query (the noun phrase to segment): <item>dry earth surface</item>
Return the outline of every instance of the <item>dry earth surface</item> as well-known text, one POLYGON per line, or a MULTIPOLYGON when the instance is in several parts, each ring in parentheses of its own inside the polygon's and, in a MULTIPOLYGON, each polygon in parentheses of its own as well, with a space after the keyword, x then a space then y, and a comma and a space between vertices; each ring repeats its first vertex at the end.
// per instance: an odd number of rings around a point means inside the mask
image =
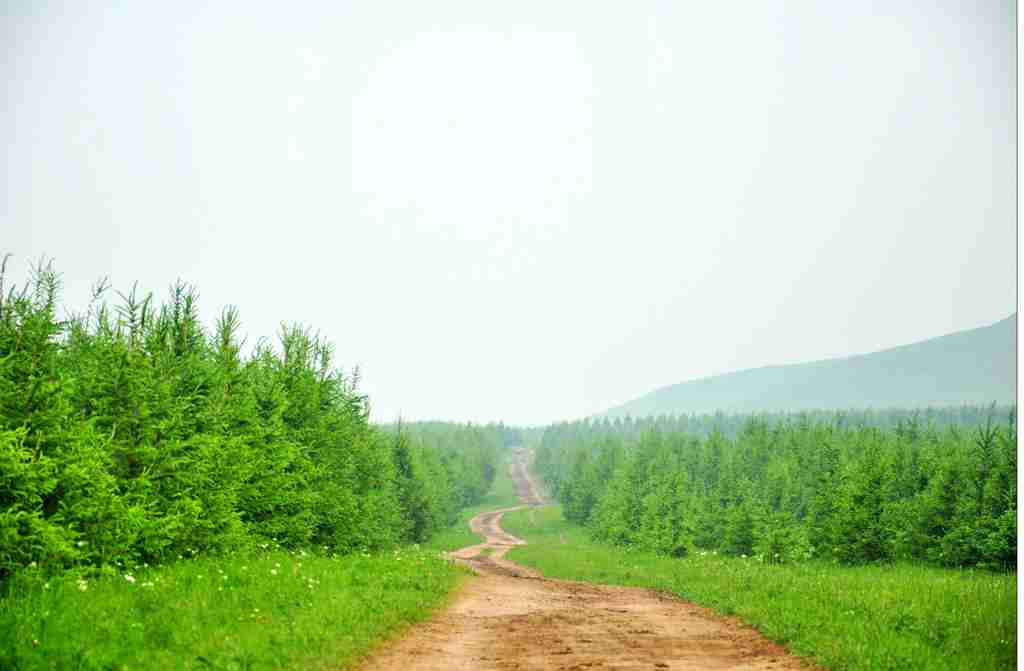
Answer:
MULTIPOLYGON (((451 554, 479 574, 466 583, 449 607, 368 658, 362 667, 363 671, 486 669, 531 669, 544 670, 623 669, 762 670, 807 669, 812 667, 742 623, 715 615, 708 610, 651 590, 548 579, 503 557, 508 550, 525 542, 501 530, 500 521, 503 513, 520 508, 509 508, 476 515, 471 522, 471 529, 485 538, 484 542, 451 554)), ((543 503, 526 467, 528 456, 520 452, 510 469, 524 505, 536 506, 543 503)))

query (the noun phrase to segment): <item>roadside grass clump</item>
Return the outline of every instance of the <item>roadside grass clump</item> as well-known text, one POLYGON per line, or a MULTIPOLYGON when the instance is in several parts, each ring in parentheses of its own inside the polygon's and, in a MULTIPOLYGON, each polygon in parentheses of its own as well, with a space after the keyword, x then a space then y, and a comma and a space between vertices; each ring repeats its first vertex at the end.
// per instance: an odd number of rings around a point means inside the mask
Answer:
POLYGON ((906 563, 847 566, 825 560, 772 565, 749 557, 726 557, 712 551, 698 551, 681 559, 597 542, 582 528, 564 520, 560 506, 540 509, 526 509, 503 516, 503 529, 528 541, 529 545, 512 549, 508 557, 550 577, 658 589, 742 620, 796 653, 831 669, 1010 669, 1016 666, 1016 574, 967 569, 949 569, 906 563))
POLYGON ((0 668, 24 671, 39 669, 114 670, 141 669, 333 669, 352 667, 381 640, 424 618, 445 599, 466 571, 428 551, 412 547, 377 554, 359 553, 346 556, 314 555, 304 551, 272 551, 257 557, 202 558, 100 578, 69 576, 47 579, 38 571, 24 571, 8 583, 0 607, 0 668))
POLYGON ((509 474, 509 463, 505 461, 499 464, 491 489, 479 504, 462 510, 454 524, 448 528, 439 532, 422 546, 437 551, 446 552, 477 544, 482 541, 481 537, 470 530, 469 521, 477 514, 500 508, 511 507, 521 504, 515 489, 515 485, 509 474))

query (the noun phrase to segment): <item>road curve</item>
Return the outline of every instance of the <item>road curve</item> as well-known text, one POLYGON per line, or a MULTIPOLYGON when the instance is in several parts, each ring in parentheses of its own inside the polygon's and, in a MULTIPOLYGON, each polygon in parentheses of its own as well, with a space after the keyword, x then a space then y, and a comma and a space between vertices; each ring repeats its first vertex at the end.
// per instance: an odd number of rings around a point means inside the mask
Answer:
POLYGON ((528 453, 518 450, 509 470, 525 505, 482 513, 471 519, 471 529, 483 537, 483 542, 451 553, 453 558, 471 567, 478 575, 462 588, 449 608, 408 630, 404 636, 379 650, 359 667, 364 671, 537 670, 541 671, 598 669, 785 670, 812 668, 754 630, 733 619, 722 618, 705 609, 648 589, 607 586, 543 578, 539 573, 504 559, 505 552, 526 542, 505 532, 499 524, 504 513, 544 503, 528 470, 528 453))

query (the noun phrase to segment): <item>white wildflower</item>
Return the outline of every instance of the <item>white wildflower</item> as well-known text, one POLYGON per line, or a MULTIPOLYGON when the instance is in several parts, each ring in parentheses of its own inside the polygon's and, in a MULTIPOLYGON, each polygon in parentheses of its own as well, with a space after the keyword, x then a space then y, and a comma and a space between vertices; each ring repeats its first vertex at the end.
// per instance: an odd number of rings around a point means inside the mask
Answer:
POLYGON ((136 581, 135 577, 130 574, 125 574, 124 576, 125 580, 129 582, 130 583, 135 583, 136 581))

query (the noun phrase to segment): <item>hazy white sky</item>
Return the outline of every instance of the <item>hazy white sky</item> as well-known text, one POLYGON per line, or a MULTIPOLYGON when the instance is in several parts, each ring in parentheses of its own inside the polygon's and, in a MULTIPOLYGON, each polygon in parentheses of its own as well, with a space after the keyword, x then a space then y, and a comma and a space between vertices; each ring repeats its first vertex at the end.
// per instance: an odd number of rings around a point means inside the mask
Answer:
POLYGON ((0 252, 13 252, 16 277, 44 253, 64 274, 68 304, 81 307, 99 276, 125 290, 133 281, 160 294, 178 276, 197 285, 209 321, 228 303, 239 306, 249 339, 274 333, 282 320, 311 324, 336 344, 342 366, 360 365, 375 417, 541 423, 591 414, 664 385, 735 369, 865 352, 993 322, 1016 310, 1015 14, 1012 2, 622 2, 375 2, 86 3, 6 2, 0 15, 3 175, 0 191, 0 252))

